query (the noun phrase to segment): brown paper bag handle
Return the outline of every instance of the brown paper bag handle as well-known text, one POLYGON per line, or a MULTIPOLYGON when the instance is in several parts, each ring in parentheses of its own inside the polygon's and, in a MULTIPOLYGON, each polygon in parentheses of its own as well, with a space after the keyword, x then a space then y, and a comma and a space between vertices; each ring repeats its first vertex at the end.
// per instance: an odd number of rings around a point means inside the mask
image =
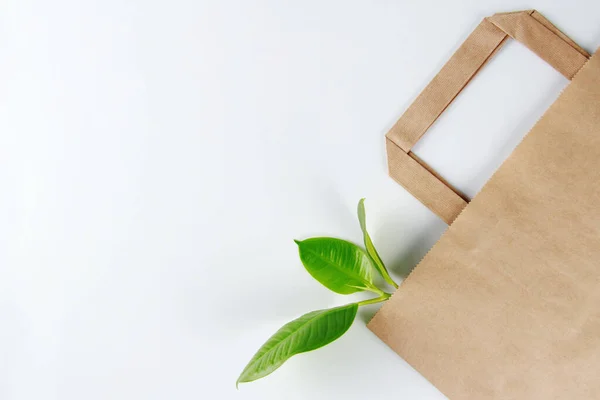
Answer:
POLYGON ((451 224, 464 208, 469 200, 446 182, 412 153, 411 149, 476 74, 501 47, 509 36, 517 40, 534 52, 570 80, 591 56, 565 35, 535 10, 496 14, 483 20, 406 111, 386 135, 386 145, 390 176, 404 187, 447 223, 451 224))

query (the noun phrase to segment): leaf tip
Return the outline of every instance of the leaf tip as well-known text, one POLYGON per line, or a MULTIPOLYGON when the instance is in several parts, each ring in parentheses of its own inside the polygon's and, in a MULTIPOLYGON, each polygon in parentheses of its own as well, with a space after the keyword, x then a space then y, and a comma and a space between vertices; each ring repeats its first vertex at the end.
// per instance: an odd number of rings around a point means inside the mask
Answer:
POLYGON ((244 369, 236 381, 235 386, 236 386, 236 390, 239 390, 239 384, 241 383, 248 382, 243 380, 244 373, 246 372, 246 369, 244 369))
POLYGON ((361 227, 361 231, 362 230, 364 234, 366 230, 366 215, 365 208, 364 204, 365 198, 363 198, 359 200, 357 208, 357 212, 359 221, 361 227))
POLYGON ((302 242, 296 239, 294 239, 294 242, 298 245, 302 244, 300 243, 302 242))

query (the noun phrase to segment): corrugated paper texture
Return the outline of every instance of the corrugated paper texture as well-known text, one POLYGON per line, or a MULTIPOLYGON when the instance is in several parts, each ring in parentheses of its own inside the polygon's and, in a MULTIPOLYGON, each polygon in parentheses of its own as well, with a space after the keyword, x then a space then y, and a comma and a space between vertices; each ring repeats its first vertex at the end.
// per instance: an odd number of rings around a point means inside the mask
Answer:
MULTIPOLYGON (((502 32, 523 42, 572 80, 561 95, 474 199, 467 204, 441 202, 446 209, 455 210, 448 230, 369 324, 369 328, 451 399, 600 399, 600 258, 600 58, 596 54, 589 61, 586 53, 536 13, 526 12, 491 17, 488 21, 502 21, 502 32), (506 15, 526 19, 515 25, 506 24, 506 15), (534 30, 528 30, 529 18, 535 19, 534 30)), ((415 142, 429 125, 447 106, 437 102, 435 112, 409 115, 409 123, 400 122, 388 136, 388 147, 409 159, 410 146, 403 148, 403 143, 415 142)), ((410 188, 426 199, 450 194, 423 185, 417 178, 410 188)), ((491 36, 474 42, 472 49, 489 51, 491 36)), ((402 168, 397 174, 405 181, 406 168, 392 156, 390 169, 402 168)), ((442 82, 442 92, 457 82, 442 82)), ((422 94, 414 103, 432 100, 422 94)), ((440 204, 433 204, 434 211, 445 210, 440 204)), ((470 77, 465 74, 461 83, 466 84, 470 77)), ((464 61, 459 49, 458 63, 464 61)), ((462 89, 452 86, 456 95, 462 89)), ((439 179, 438 189, 446 184, 439 179)), ((494 41, 503 40, 494 33, 494 41)), ((452 101, 446 96, 441 102, 452 101)))

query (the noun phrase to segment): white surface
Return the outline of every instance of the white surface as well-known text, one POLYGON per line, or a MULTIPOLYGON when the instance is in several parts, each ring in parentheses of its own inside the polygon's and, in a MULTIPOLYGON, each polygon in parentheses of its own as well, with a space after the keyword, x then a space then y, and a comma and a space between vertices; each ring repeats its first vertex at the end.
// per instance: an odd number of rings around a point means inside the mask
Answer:
MULTIPOLYGON (((69 1, 7 1, 1 13, 0 163, 0 399, 366 399, 440 399, 444 396, 364 327, 377 306, 363 312, 347 335, 327 348, 294 358, 268 378, 236 389, 233 382, 254 352, 281 324, 311 310, 359 299, 331 294, 302 270, 292 239, 326 234, 361 241, 354 208, 360 197, 366 197, 370 232, 383 257, 398 279, 414 266, 442 233, 445 224, 386 176, 383 135, 484 15, 535 7, 590 52, 600 44, 600 4, 596 1, 270 1, 135 0, 69 1)), ((458 187, 473 196, 559 93, 567 81, 518 43, 508 44, 417 146, 416 152, 458 187)))

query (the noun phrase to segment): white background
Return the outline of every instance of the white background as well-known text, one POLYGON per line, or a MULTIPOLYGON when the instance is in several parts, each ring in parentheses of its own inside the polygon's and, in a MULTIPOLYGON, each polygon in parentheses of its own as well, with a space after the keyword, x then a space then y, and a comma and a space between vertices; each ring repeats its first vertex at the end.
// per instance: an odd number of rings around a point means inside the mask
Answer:
MULTIPOLYGON (((311 278, 299 263, 293 239, 328 234, 361 242, 355 209, 358 199, 367 197, 368 226, 384 261, 400 281, 442 234, 445 224, 387 176, 383 135, 483 17, 497 12, 536 8, 590 52, 600 45, 600 5, 597 1, 423 0, 328 1, 118 0, 86 1, 4 1, 0 15, 0 399, 245 399, 440 399, 445 397, 365 328, 377 306, 363 310, 352 328, 342 339, 319 351, 295 357, 269 377, 235 389, 235 379, 255 351, 282 324, 306 312, 360 299, 332 294, 311 278)), ((470 196, 474 195, 566 85, 565 79, 518 43, 510 42, 480 74, 414 150, 433 167, 470 196)))

